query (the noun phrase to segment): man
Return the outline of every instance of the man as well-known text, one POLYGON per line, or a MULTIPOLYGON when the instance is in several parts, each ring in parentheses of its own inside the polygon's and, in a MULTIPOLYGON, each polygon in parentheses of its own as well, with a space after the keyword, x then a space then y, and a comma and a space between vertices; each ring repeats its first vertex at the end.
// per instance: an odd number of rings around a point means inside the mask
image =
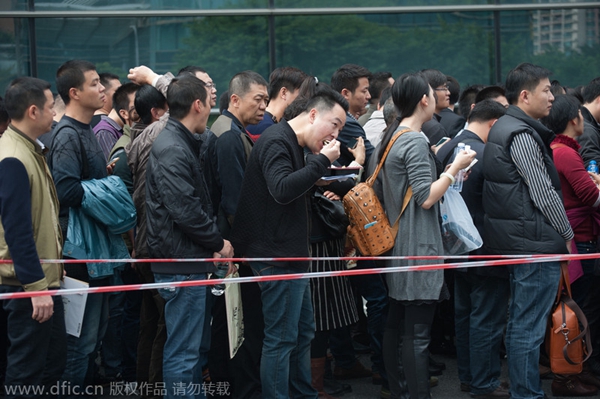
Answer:
POLYGON ((432 69, 426 69, 421 71, 421 73, 433 89, 436 102, 436 109, 432 119, 423 124, 422 129, 423 132, 427 137, 431 145, 435 145, 442 137, 448 137, 448 134, 440 122, 441 118, 439 112, 450 105, 450 94, 447 77, 443 73, 438 70, 432 69))
MULTIPOLYGON (((372 350, 373 373, 368 369, 364 368, 355 356, 348 327, 332 331, 330 347, 336 360, 336 365, 334 372, 335 379, 348 379, 369 377, 373 376, 374 382, 378 384, 385 383, 385 368, 383 362, 381 345, 383 337, 383 319, 387 311, 388 296, 381 275, 365 275, 358 278, 351 275, 350 279, 357 293, 367 300, 368 331, 372 350)), ((338 92, 348 101, 349 107, 347 114, 346 123, 339 136, 341 155, 337 162, 345 166, 349 165, 355 158, 348 149, 354 146, 353 142, 359 137, 363 137, 366 155, 364 165, 368 165, 370 156, 374 151, 374 147, 366 137, 366 133, 356 119, 366 112, 366 107, 371 97, 369 90, 369 81, 371 74, 366 68, 352 64, 346 64, 335 71, 331 79, 331 87, 338 92)), ((376 267, 373 261, 359 261, 357 268, 363 268, 376 267)))
MULTIPOLYGON (((167 89, 174 76, 170 72, 160 76, 145 66, 139 66, 131 69, 128 78, 137 84, 144 85, 142 89, 148 96, 148 101, 136 101, 136 108, 141 105, 139 111, 142 121, 151 122, 141 133, 136 133, 131 143, 125 148, 128 165, 133 177, 133 198, 138 217, 134 248, 137 259, 149 258, 147 243, 146 192, 146 174, 147 164, 152 146, 155 140, 165 127, 170 117, 166 101, 167 89)), ((139 385, 154 386, 163 381, 163 349, 166 338, 164 314, 165 301, 156 289, 143 295, 140 319, 140 339, 138 345, 138 371, 137 378, 139 385)), ((216 89, 211 78, 202 68, 194 66, 186 66, 179 71, 178 76, 190 75, 202 80, 209 95, 209 103, 212 108, 216 100, 216 89)), ((150 263, 138 263, 136 266, 143 283, 155 283, 150 263)), ((155 397, 153 389, 148 392, 143 391, 142 396, 155 397)), ((205 136, 211 133, 207 129, 200 137, 206 142, 205 136)))
POLYGON ((100 82, 105 88, 106 100, 102 107, 95 111, 94 115, 90 124, 91 124, 92 128, 101 121, 101 116, 105 116, 109 114, 113 107, 112 101, 114 93, 121 85, 121 83, 118 76, 114 74, 110 73, 99 73, 100 82))
POLYGON ((381 102, 381 94, 385 89, 390 87, 393 85, 394 81, 390 72, 375 72, 369 80, 369 93, 371 97, 366 113, 359 117, 358 120, 359 124, 364 127, 374 111, 379 110, 378 104, 381 102))
MULTIPOLYGON (((583 89, 583 107, 580 109, 584 119, 584 132, 578 139, 579 144, 581 145, 580 152, 584 160, 586 167, 592 159, 600 163, 600 77, 596 77, 583 89)), ((600 322, 600 292, 593 290, 587 298, 582 309, 586 315, 592 336, 592 342, 597 348, 600 343, 600 332, 598 327, 600 322)), ((600 376, 600 355, 596 350, 585 364, 596 376, 600 376)), ((600 282, 600 277, 594 275, 593 280, 594 287, 600 282)))
MULTIPOLYGON (((500 384, 501 364, 499 354, 506 317, 509 289, 507 278, 508 274, 505 267, 484 267, 459 269, 455 273, 454 287, 455 323, 458 372, 462 390, 471 392, 473 396, 487 395, 493 393, 495 397, 509 397, 508 389, 500 384)), ((439 149, 437 155, 445 166, 453 161, 453 152, 459 142, 470 146, 477 154, 478 162, 472 168, 468 179, 464 181, 461 194, 468 208, 474 223, 480 234, 484 234, 483 220, 484 216, 482 197, 483 181, 483 156, 490 129, 506 112, 505 108, 496 101, 488 99, 476 104, 470 114, 468 128, 439 149)), ((484 250, 473 251, 472 255, 482 255, 484 250)))
POLYGON ((130 119, 131 112, 134 108, 134 102, 135 94, 140 87, 132 83, 128 83, 120 86, 115 92, 112 101, 113 107, 108 115, 102 115, 100 122, 93 127, 93 130, 107 161, 110 159, 110 155, 114 146, 117 142, 124 134, 124 128, 127 124, 129 128, 133 123, 130 119))
POLYGON ((376 110, 372 112, 370 117, 363 127, 367 138, 375 148, 380 142, 384 132, 387 127, 383 110, 386 101, 391 98, 391 88, 388 87, 381 92, 380 98, 376 110))
MULTIPOLYGON (((0 293, 59 290, 64 268, 59 264, 41 264, 40 259, 59 259, 62 254, 61 234, 58 219, 58 201, 51 175, 46 165, 41 145, 36 139, 50 129, 54 115, 53 108, 54 102, 49 83, 35 78, 26 77, 15 79, 9 86, 6 93, 6 108, 12 122, 0 140, 0 259, 11 260, 15 263, 0 266, 0 293)), ((29 298, 2 300, 2 307, 7 317, 9 347, 7 357, 5 388, 42 387, 47 390, 61 378, 66 362, 66 337, 62 296, 41 295, 29 298)), ((18 396, 6 392, 7 398, 18 396)))
MULTIPOLYGON (((233 248, 229 241, 223 239, 213 219, 209 193, 207 191, 200 161, 200 142, 197 137, 204 132, 210 111, 210 99, 204 83, 196 77, 186 74, 171 81, 167 93, 170 116, 165 128, 153 143, 148 162, 146 177, 147 242, 149 257, 154 258, 190 258, 233 257, 233 248)), ((210 323, 210 316, 206 285, 181 288, 167 288, 158 290, 166 302, 164 313, 167 335, 164 351, 163 370, 167 398, 205 396, 195 392, 195 386, 200 382, 201 368, 206 362, 208 349, 204 344, 210 323)), ((214 268, 213 264, 202 262, 174 263, 151 263, 156 283, 165 283, 190 280, 204 280, 214 268)))
MULTIPOLYGON (((55 127, 52 134, 48 162, 56 187, 60 208, 59 219, 64 237, 66 238, 70 207, 81 207, 84 192, 81 182, 87 179, 100 179, 107 176, 105 157, 93 133, 90 122, 95 111, 103 106, 106 98, 103 86, 93 63, 81 60, 70 60, 59 66, 56 77, 56 87, 65 104, 65 115, 55 127)), ((67 364, 63 376, 63 380, 82 387, 90 381, 85 381, 90 358, 96 347, 97 342, 102 339, 100 327, 107 317, 107 294, 88 294, 80 337, 68 335, 67 340, 67 364)), ((71 277, 87 282, 92 286, 102 286, 111 285, 110 277, 90 280, 86 264, 65 264, 66 273, 71 277)))
MULTIPOLYGON (((459 99, 460 89, 459 83, 453 76, 447 76, 447 86, 449 91, 448 102, 448 106, 444 108, 439 109, 440 123, 446 131, 449 137, 454 138, 459 131, 463 129, 466 119, 466 118, 459 115, 454 112, 454 108, 459 99)), ((436 91, 436 95, 441 96, 440 92, 436 91)))
MULTIPOLYGON (((548 115, 554 98, 550 90, 549 71, 542 67, 523 62, 508 73, 506 81, 506 96, 510 104, 506 115, 500 118, 490 131, 483 158, 484 175, 483 204, 485 214, 483 239, 488 253, 506 255, 555 254, 569 253, 574 235, 567 218, 560 194, 560 180, 553 162, 549 145, 555 134, 537 120, 548 115)), ((541 386, 538 367, 539 361, 539 348, 544 339, 548 316, 557 291, 560 272, 559 262, 509 265, 510 300, 506 342, 509 370, 511 397, 516 398, 544 398, 544 393, 541 386)))
POLYGON ((263 118, 257 125, 247 125, 247 131, 253 136, 258 136, 267 128, 281 120, 287 106, 293 102, 300 92, 300 87, 307 77, 305 73, 297 68, 289 67, 282 67, 274 70, 269 77, 268 104, 265 110, 263 118))
POLYGON ((367 164, 370 157, 374 150, 373 145, 367 140, 365 131, 359 123, 357 119, 362 115, 366 113, 366 107, 371 97, 369 90, 369 80, 372 76, 368 69, 361 66, 353 64, 346 64, 335 71, 331 79, 331 87, 342 95, 349 102, 349 110, 347 113, 347 121, 339 137, 342 147, 342 153, 338 161, 341 165, 346 166, 350 164, 354 158, 352 154, 346 149, 353 147, 355 142, 358 137, 362 137, 364 141, 366 153, 365 165, 367 164))
POLYGON ((223 112, 212 125, 211 129, 214 134, 208 141, 207 154, 207 177, 213 205, 217 214, 217 219, 220 231, 224 236, 228 236, 235 215, 246 164, 254 142, 245 130, 248 125, 259 123, 263 118, 268 98, 267 83, 258 73, 251 71, 245 71, 237 74, 231 79, 228 91, 230 98, 228 109, 223 112))
MULTIPOLYGON (((249 257, 305 257, 309 255, 309 216, 311 187, 326 173, 328 167, 339 155, 339 143, 335 140, 346 120, 347 104, 343 97, 327 88, 323 88, 308 102, 304 112, 288 122, 284 120, 265 131, 253 150, 247 166, 231 236, 236 246, 249 257), (319 155, 305 160, 304 147, 319 155)), ((314 320, 308 280, 283 280, 260 283, 265 324, 265 336, 260 367, 263 399, 293 397, 317 398, 317 393, 311 385, 310 343, 314 335, 314 320)), ((254 274, 264 276, 308 272, 308 262, 250 262, 254 274)))
POLYGON ((584 118, 584 133, 577 139, 581 147, 580 152, 584 160, 586 167, 592 159, 600 163, 600 77, 594 79, 584 88, 583 95, 583 106, 581 110, 584 118))

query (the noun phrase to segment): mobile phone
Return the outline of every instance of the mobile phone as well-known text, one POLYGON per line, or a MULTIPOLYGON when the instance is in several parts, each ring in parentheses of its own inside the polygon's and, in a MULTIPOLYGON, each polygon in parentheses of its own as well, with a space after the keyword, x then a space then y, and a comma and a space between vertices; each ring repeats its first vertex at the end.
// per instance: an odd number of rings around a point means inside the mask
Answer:
POLYGON ((475 158, 464 170, 465 173, 469 171, 469 170, 479 161, 475 158))
POLYGON ((449 140, 451 139, 448 137, 442 137, 435 145, 436 147, 441 145, 448 141, 449 140))
POLYGON ((351 149, 355 149, 357 145, 358 141, 356 138, 350 138, 348 141, 347 147, 351 149))
POLYGON ((113 167, 120 158, 118 157, 113 158, 115 159, 110 160, 107 164, 107 166, 111 166, 112 165, 113 167))

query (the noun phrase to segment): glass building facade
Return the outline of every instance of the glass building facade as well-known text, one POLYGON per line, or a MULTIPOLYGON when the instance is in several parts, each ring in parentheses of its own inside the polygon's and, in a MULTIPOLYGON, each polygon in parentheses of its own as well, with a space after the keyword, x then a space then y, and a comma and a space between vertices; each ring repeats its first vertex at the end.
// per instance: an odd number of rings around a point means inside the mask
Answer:
POLYGON ((56 70, 65 60, 79 58, 95 62, 99 72, 113 72, 125 80, 128 68, 143 64, 162 74, 192 64, 205 68, 222 92, 232 76, 241 70, 252 69, 266 77, 273 68, 280 66, 296 66, 327 83, 335 69, 346 63, 356 63, 375 71, 390 71, 394 75, 426 68, 436 68, 458 79, 462 86, 478 83, 487 84, 501 82, 510 68, 521 62, 532 62, 548 67, 562 84, 574 87, 588 82, 600 74, 600 4, 594 1, 454 0, 293 0, 137 0, 131 1, 103 0, 0 0, 0 92, 15 76, 32 75, 53 82, 56 70))

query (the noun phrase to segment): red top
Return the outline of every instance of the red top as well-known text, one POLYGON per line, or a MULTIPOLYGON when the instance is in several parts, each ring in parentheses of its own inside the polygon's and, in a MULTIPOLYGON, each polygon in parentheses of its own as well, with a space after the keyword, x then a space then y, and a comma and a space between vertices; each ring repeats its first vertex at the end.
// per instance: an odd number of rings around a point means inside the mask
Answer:
POLYGON ((579 225, 573 228, 576 242, 589 241, 597 241, 597 228, 591 214, 598 211, 598 206, 600 195, 599 189, 586 171, 582 158, 578 151, 580 147, 578 143, 573 139, 564 135, 557 135, 551 145, 553 152, 554 163, 559 174, 564 205, 566 210, 584 207, 590 207, 590 217, 579 225))

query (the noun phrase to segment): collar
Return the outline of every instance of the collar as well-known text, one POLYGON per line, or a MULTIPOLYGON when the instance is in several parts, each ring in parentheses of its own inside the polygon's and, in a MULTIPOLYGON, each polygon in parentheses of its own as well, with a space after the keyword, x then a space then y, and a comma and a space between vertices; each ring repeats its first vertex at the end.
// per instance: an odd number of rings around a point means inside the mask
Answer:
POLYGON ((239 128, 242 132, 246 132, 246 128, 243 125, 232 113, 227 110, 224 110, 222 114, 230 118, 239 128))
POLYGON ((9 128, 15 132, 16 134, 24 139, 30 144, 33 146, 33 150, 37 153, 41 155, 44 155, 44 151, 45 147, 37 138, 35 141, 33 140, 18 129, 11 123, 10 125, 9 123, 9 128))
POLYGON ((521 121, 529 126, 538 133, 544 143, 549 147, 556 135, 555 135, 553 131, 549 129, 540 122, 527 115, 523 110, 518 107, 514 105, 510 105, 508 109, 506 114, 520 120, 521 121))
POLYGON ((117 131, 122 134, 123 134, 123 128, 118 124, 111 118, 106 115, 102 115, 101 118, 101 120, 105 121, 107 123, 117 131))
POLYGON ((177 133, 181 133, 181 134, 188 143, 197 149, 202 143, 202 135, 197 133, 193 133, 184 125, 180 121, 173 118, 169 118, 167 125, 171 125, 177 133))
POLYGON ((593 125, 596 129, 596 130, 600 131, 600 125, 598 122, 587 108, 582 106, 581 108, 582 116, 583 116, 585 121, 593 125))
POLYGON ((555 138, 552 142, 552 146, 554 149, 555 144, 562 144, 565 146, 569 147, 578 152, 581 147, 577 142, 577 141, 568 136, 561 134, 555 136, 555 138))

